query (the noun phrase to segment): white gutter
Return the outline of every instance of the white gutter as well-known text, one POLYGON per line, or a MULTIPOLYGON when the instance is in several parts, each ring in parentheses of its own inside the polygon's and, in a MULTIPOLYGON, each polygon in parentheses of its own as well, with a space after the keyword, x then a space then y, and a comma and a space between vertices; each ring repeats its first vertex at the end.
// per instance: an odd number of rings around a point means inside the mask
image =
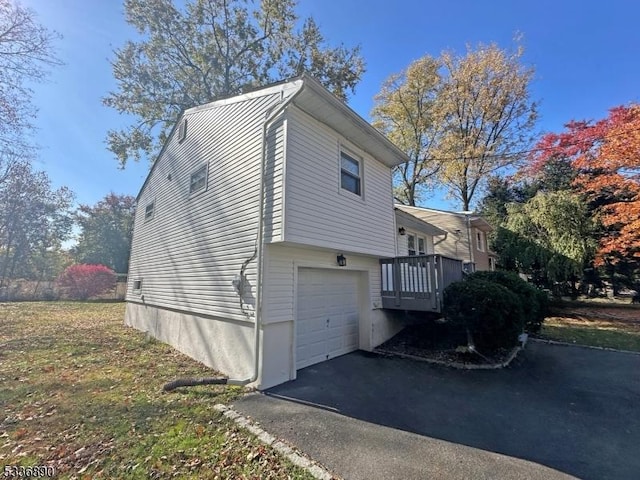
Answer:
POLYGON ((260 346, 260 327, 262 323, 262 299, 263 277, 263 269, 264 257, 263 252, 264 244, 264 211, 265 209, 264 200, 266 160, 266 149, 267 129, 269 124, 278 117, 291 102, 301 93, 305 86, 304 80, 299 90, 280 103, 273 106, 271 110, 266 113, 262 128, 262 147, 259 180, 260 187, 259 198, 259 219, 257 236, 256 241, 256 251, 250 260, 256 257, 257 265, 256 304, 255 313, 254 340, 254 370, 251 377, 243 380, 231 379, 226 380, 226 384, 243 386, 254 382, 258 379, 260 358, 259 352, 260 346))

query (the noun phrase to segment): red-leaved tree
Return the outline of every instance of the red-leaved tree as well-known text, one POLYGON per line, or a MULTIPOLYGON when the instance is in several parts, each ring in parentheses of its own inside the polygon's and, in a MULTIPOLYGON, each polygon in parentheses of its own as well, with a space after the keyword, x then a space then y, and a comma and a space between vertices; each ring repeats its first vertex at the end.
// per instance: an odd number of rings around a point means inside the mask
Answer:
POLYGON ((622 259, 640 261, 640 104, 612 108, 606 118, 598 121, 568 122, 565 132, 558 134, 551 133, 544 136, 536 147, 529 166, 530 172, 540 171, 550 161, 566 160, 578 173, 573 185, 591 202, 605 230, 601 239, 596 259, 597 264, 616 263, 622 259))
POLYGON ((116 280, 116 276, 114 271, 103 265, 87 264, 78 264, 67 267, 64 271, 58 278, 57 282, 59 286, 67 289, 69 296, 74 299, 84 300, 106 292, 114 287, 116 280))

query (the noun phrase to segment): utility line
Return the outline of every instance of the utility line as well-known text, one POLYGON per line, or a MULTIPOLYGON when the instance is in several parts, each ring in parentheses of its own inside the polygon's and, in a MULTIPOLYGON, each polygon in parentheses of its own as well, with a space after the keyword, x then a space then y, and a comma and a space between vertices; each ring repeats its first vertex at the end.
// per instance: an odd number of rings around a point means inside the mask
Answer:
MULTIPOLYGON (((467 160, 478 159, 483 157, 488 158, 504 158, 513 157, 556 149, 561 147, 554 146, 549 147, 541 147, 518 151, 511 153, 497 154, 482 156, 443 157, 431 157, 427 160, 441 162, 461 160, 467 160)), ((606 136, 606 139, 628 135, 634 132, 640 131, 640 128, 634 128, 617 134, 606 136)), ((564 144, 563 147, 578 146, 582 142, 569 142, 571 143, 564 144)), ((592 129, 596 127, 588 127, 592 129)))

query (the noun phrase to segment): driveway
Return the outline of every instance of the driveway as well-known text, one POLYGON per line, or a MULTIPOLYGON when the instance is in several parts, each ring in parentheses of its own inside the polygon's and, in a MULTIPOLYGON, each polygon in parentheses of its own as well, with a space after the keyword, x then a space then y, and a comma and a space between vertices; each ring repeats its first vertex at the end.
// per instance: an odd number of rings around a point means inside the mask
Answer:
POLYGON ((532 342, 508 369, 489 371, 461 371, 410 360, 384 357, 364 352, 356 352, 299 371, 297 380, 239 400, 234 404, 235 409, 259 422, 266 430, 296 446, 339 476, 349 479, 499 478, 546 479, 577 477, 587 479, 637 479, 640 468, 640 355, 550 345, 532 342))

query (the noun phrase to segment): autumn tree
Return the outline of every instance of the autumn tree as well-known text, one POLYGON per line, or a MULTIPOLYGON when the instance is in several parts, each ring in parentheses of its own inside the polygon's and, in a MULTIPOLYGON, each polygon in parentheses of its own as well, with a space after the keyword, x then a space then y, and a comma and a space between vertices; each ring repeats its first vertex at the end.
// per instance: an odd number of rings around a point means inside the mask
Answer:
POLYGON ((464 56, 449 52, 442 53, 442 62, 446 81, 443 89, 442 100, 446 114, 446 132, 435 154, 445 160, 439 175, 441 182, 449 188, 449 194, 460 202, 463 210, 469 210, 475 196, 488 176, 516 162, 519 158, 518 152, 523 150, 530 144, 537 115, 536 104, 530 100, 529 86, 533 76, 533 69, 522 65, 523 49, 519 47, 513 52, 502 50, 495 44, 481 45, 475 50, 469 48, 464 56))
POLYGON ((76 220, 81 229, 77 245, 74 250, 74 255, 78 262, 86 264, 102 264, 119 273, 126 273, 128 268, 135 208, 135 198, 128 195, 117 195, 112 192, 93 206, 85 205, 80 205, 77 213, 76 220))
POLYGON ((412 203, 416 192, 436 181, 447 188, 450 196, 458 200, 463 210, 469 210, 476 195, 490 176, 520 159, 518 152, 525 150, 532 140, 532 132, 537 116, 535 103, 530 100, 529 85, 533 76, 533 69, 522 65, 522 47, 513 52, 500 49, 496 44, 480 45, 475 49, 468 47, 465 56, 446 50, 437 58, 426 56, 411 65, 405 72, 389 77, 377 97, 373 114, 376 125, 409 154, 412 161, 399 170, 400 200, 412 203))
POLYGON ((107 144, 123 168, 129 159, 151 158, 165 141, 171 127, 182 110, 268 83, 276 79, 285 78, 307 72, 315 76, 334 93, 343 98, 353 90, 364 70, 364 64, 358 48, 334 47, 328 46, 316 23, 310 18, 303 21, 301 28, 294 10, 296 0, 263 0, 256 5, 250 0, 188 0, 178 6, 171 0, 124 0, 126 21, 136 29, 140 40, 130 41, 116 51, 112 66, 118 89, 102 99, 105 105, 134 118, 135 122, 126 129, 108 131, 107 144))
POLYGON ((569 162, 577 173, 573 185, 587 197, 594 212, 598 216, 604 227, 596 258, 599 264, 615 264, 621 261, 640 261, 640 104, 612 108, 607 117, 597 121, 571 121, 566 126, 566 131, 559 134, 549 133, 541 139, 531 159, 531 167, 534 171, 544 168, 555 159, 562 158, 569 162))
POLYGON ((57 284, 67 291, 67 295, 71 298, 77 300, 86 300, 92 297, 105 293, 114 287, 116 283, 116 275, 114 271, 103 265, 97 264, 76 264, 68 267, 63 271, 57 279, 57 284))
POLYGON ((28 148, 23 135, 32 127, 31 123, 36 113, 36 108, 31 104, 32 92, 29 83, 41 81, 46 78, 49 68, 61 63, 54 53, 54 42, 59 38, 58 34, 47 29, 38 22, 34 11, 13 0, 0 0, 0 151, 18 153, 28 148))
POLYGON ((404 204, 415 206, 433 184, 442 163, 434 158, 433 152, 441 140, 445 125, 439 102, 439 96, 442 90, 442 78, 438 72, 441 66, 440 60, 426 56, 409 65, 407 69, 398 74, 391 75, 384 83, 382 89, 375 97, 375 106, 372 112, 373 126, 382 132, 409 156, 410 161, 397 167, 394 171, 394 195, 396 200, 404 204))
POLYGON ((66 188, 52 189, 50 180, 44 172, 35 171, 28 161, 20 161, 13 165, 4 183, 0 185, 0 288, 4 285, 7 279, 14 278, 17 273, 24 275, 25 269, 39 260, 35 258, 46 256, 47 251, 59 249, 61 242, 68 238, 72 225, 71 205, 74 195, 66 188))

